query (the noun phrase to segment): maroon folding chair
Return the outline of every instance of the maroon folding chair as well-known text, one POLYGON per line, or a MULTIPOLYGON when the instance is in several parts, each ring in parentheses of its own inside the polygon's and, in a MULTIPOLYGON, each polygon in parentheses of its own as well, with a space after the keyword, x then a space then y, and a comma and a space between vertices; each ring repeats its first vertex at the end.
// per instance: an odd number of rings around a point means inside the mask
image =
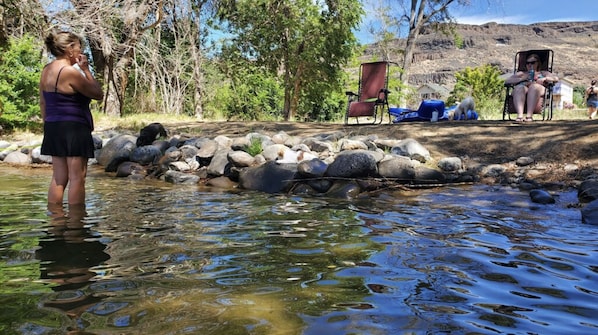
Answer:
POLYGON ((360 65, 359 84, 359 88, 357 94, 347 90, 348 104, 345 119, 345 124, 348 124, 350 118, 355 118, 357 125, 363 117, 368 120, 370 124, 381 123, 383 119, 384 113, 389 111, 388 100, 388 82, 390 63, 386 61, 364 63, 360 65))
MULTIPOLYGON (((514 68, 514 73, 521 71, 527 71, 526 66, 526 62, 528 55, 535 54, 540 58, 541 65, 541 70, 553 72, 553 50, 547 49, 540 50, 532 50, 520 51, 515 55, 514 68)), ((554 83, 545 84, 546 87, 544 96, 540 98, 540 108, 532 113, 539 114, 542 116, 542 120, 551 120, 553 116, 553 94, 554 83)), ((514 108, 512 92, 515 85, 505 84, 506 92, 503 110, 503 120, 511 120, 511 114, 517 114, 514 108)), ((528 106, 524 106, 524 115, 526 112, 528 106)))

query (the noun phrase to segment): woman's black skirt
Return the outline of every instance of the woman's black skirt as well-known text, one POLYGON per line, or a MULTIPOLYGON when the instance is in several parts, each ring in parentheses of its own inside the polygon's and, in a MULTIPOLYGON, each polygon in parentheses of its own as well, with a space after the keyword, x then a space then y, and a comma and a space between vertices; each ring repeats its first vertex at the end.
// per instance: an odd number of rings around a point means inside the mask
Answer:
POLYGON ((79 157, 94 158, 94 143, 91 133, 91 129, 87 126, 81 123, 69 121, 63 121, 61 122, 44 122, 44 136, 41 148, 41 154, 45 155, 61 157, 79 157))

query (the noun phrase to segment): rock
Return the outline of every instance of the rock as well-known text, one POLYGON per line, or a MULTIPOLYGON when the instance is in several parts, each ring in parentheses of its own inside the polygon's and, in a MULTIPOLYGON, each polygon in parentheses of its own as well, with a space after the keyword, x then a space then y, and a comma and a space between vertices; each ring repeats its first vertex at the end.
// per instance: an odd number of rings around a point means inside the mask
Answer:
POLYGON ((309 184, 305 184, 302 183, 294 185, 290 192, 293 194, 304 195, 316 195, 321 192, 314 190, 309 184))
POLYGON ((482 169, 481 174, 484 177, 498 177, 502 175, 506 170, 506 167, 502 165, 498 164, 492 164, 487 166, 482 169))
POLYGON ((176 184, 197 184, 201 178, 198 176, 190 173, 186 173, 178 171, 177 171, 170 170, 165 173, 164 177, 165 181, 170 182, 176 184))
POLYGON ((242 138, 237 138, 233 139, 233 141, 231 145, 231 149, 235 151, 247 151, 247 147, 249 147, 250 143, 249 139, 248 139, 245 137, 240 137, 242 138))
POLYGON ((123 162, 117 167, 116 176, 117 177, 121 178, 122 177, 127 177, 131 175, 138 175, 145 176, 147 173, 145 169, 141 164, 134 162, 123 162))
POLYGON ((239 186, 244 189, 253 190, 269 193, 278 193, 288 191, 292 186, 297 173, 296 164, 277 164, 273 161, 269 161, 262 165, 247 168, 242 171, 239 176, 239 186))
POLYGON ((92 135, 92 139, 94 144, 94 150, 96 150, 101 149, 103 145, 103 139, 96 135, 92 135))
POLYGON ((590 202, 598 199, 598 180, 591 179, 584 181, 579 185, 578 190, 578 198, 580 202, 590 202))
POLYGON ((307 181, 307 185, 308 185, 314 190, 319 193, 326 193, 331 187, 333 183, 331 180, 327 179, 310 179, 307 181))
POLYGON ((339 142, 340 149, 341 151, 348 150, 369 150, 368 145, 362 141, 357 140, 345 139, 341 139, 339 142))
POLYGON ((284 132, 282 131, 272 136, 272 141, 276 144, 282 144, 286 145, 288 140, 290 139, 290 136, 284 132))
POLYGON ((52 162, 52 157, 47 155, 42 155, 41 152, 41 146, 39 146, 34 148, 31 152, 31 159, 33 163, 44 164, 51 164, 52 162))
MULTIPOLYGON (((181 153, 181 158, 184 160, 191 158, 195 158, 196 157, 199 150, 195 145, 184 144, 184 145, 179 148, 179 150, 181 153)), ((202 165, 206 165, 210 163, 208 161, 206 164, 202 164, 202 165)))
POLYGON ((328 151, 330 152, 334 151, 334 149, 331 143, 313 138, 305 138, 302 143, 308 146, 311 151, 320 152, 324 152, 328 151))
POLYGON ((170 141, 162 140, 155 140, 152 145, 159 149, 162 154, 165 153, 168 148, 171 147, 171 143, 170 141))
POLYGON ((387 150, 390 151, 392 147, 393 147, 397 146, 400 142, 400 140, 392 139, 378 139, 374 141, 374 144, 379 148, 383 150, 387 150))
POLYGON ((188 172, 192 170, 191 166, 186 162, 184 161, 174 161, 169 164, 169 170, 183 172, 188 172))
POLYGON ((233 140, 227 136, 219 135, 214 138, 214 141, 218 143, 218 145, 222 148, 229 148, 232 146, 233 142, 233 140))
POLYGON ((162 157, 162 153, 158 147, 153 145, 145 145, 147 146, 137 147, 132 150, 129 156, 130 161, 138 163, 142 165, 146 165, 159 162, 157 161, 162 157))
POLYGON ((387 178, 394 178, 405 181, 411 181, 415 179, 416 174, 415 170, 415 166, 413 162, 410 158, 403 156, 389 156, 378 163, 378 172, 380 176, 387 178))
POLYGON ((28 165, 32 163, 31 157, 30 156, 19 151, 14 151, 10 153, 4 158, 4 162, 17 165, 28 165))
POLYGON ((210 179, 206 182, 206 186, 209 186, 224 189, 232 189, 238 186, 237 185, 237 184, 227 177, 223 176, 219 176, 221 177, 217 177, 210 179))
POLYGON ((229 154, 228 150, 221 150, 216 152, 209 165, 207 169, 208 174, 214 176, 220 176, 227 175, 230 168, 230 162, 228 158, 229 154))
POLYGON ((308 161, 303 161, 298 164, 297 169, 298 173, 303 177, 308 178, 316 178, 324 176, 328 168, 328 164, 323 161, 319 159, 313 159, 308 161))
POLYGON ((354 198, 361 193, 361 188, 356 182, 352 181, 335 181, 328 191, 326 192, 326 196, 336 198, 340 198, 349 199, 354 198))
POLYGON ((463 163, 461 159, 457 157, 448 157, 442 159, 438 161, 438 167, 442 170, 448 172, 458 172, 462 170, 463 168, 463 163))
POLYGON ((414 139, 409 138, 399 142, 396 146, 391 149, 391 153, 396 155, 405 156, 423 163, 431 159, 429 151, 424 147, 420 143, 414 139))
POLYGON ((582 222, 588 224, 594 225, 598 225, 598 200, 593 200, 584 206, 581 210, 581 212, 582 222))
POLYGON ((282 144, 274 144, 263 147, 263 149, 262 154, 267 161, 274 161, 278 159, 282 159, 285 155, 293 154, 294 152, 292 149, 282 144))
POLYGON ((19 146, 13 143, 6 147, 2 149, 2 150, 0 153, 0 159, 4 161, 7 155, 14 151, 15 151, 19 149, 19 146))
POLYGON ((135 142, 138 139, 134 136, 128 135, 119 135, 110 139, 100 150, 97 159, 99 164, 105 167, 105 172, 116 172, 118 166, 123 162, 128 161, 131 153, 136 146, 135 142))
POLYGON ((196 154, 196 156, 198 156, 200 161, 208 161, 215 155, 219 148, 219 143, 213 140, 209 140, 202 143, 201 146, 196 154))
POLYGON ((419 166, 415 168, 415 177, 414 179, 416 184, 443 184, 446 180, 444 174, 437 170, 433 169, 423 166, 419 166))
POLYGON ((248 153, 244 151, 243 151, 235 150, 237 151, 232 151, 228 152, 227 158, 228 160, 233 166, 238 167, 246 167, 254 165, 255 161, 255 158, 248 153))
POLYGON ((538 189, 534 189, 536 190, 531 190, 529 194, 531 199, 534 203, 547 204, 554 204, 556 201, 552 195, 548 192, 544 190, 538 189))
POLYGON ((378 173, 376 156, 372 152, 364 150, 353 150, 349 151, 343 151, 336 156, 333 162, 329 165, 325 175, 331 177, 356 178, 360 178, 376 176, 378 173))
POLYGON ((517 166, 526 166, 530 165, 534 163, 534 159, 530 157, 520 157, 515 162, 517 166))

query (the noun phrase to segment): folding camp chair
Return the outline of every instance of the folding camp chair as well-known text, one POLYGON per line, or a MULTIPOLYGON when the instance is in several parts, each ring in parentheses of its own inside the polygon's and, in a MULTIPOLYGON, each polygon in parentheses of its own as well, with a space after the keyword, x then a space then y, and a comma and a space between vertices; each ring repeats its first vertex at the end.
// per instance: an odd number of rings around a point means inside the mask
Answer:
POLYGON ((345 124, 349 124, 349 118, 354 117, 358 125, 360 118, 365 117, 371 121, 371 124, 381 123, 383 119, 384 113, 389 111, 388 98, 388 82, 390 63, 386 61, 364 63, 360 65, 359 84, 359 89, 357 94, 347 90, 348 103, 345 118, 345 124))
MULTIPOLYGON (((537 54, 542 64, 540 70, 553 72, 553 51, 549 49, 545 49, 543 50, 534 50, 520 51, 515 55, 514 68, 514 73, 521 71, 527 72, 526 61, 530 54, 537 54)), ((553 93, 554 83, 547 83, 544 96, 540 98, 540 108, 533 111, 533 114, 542 114, 542 120, 551 120, 553 115, 553 93)), ((505 84, 506 92, 503 110, 503 120, 511 120, 511 114, 516 114, 513 102, 513 90, 516 85, 505 84)), ((527 106, 524 106, 524 115, 526 114, 527 106)))

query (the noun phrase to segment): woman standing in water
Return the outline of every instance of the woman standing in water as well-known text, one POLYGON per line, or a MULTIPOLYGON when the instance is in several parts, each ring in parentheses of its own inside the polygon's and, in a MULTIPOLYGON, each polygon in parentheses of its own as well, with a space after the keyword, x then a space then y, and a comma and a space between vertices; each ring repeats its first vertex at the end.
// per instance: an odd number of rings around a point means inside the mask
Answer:
POLYGON ((56 59, 46 65, 41 73, 40 86, 40 109, 44 124, 44 136, 40 154, 52 156, 53 173, 48 192, 48 204, 62 204, 65 190, 68 184, 68 205, 79 205, 85 203, 85 182, 88 159, 94 157, 94 145, 91 133, 93 129, 93 121, 89 106, 91 99, 101 100, 103 96, 102 88, 90 72, 88 58, 81 53, 82 39, 74 33, 64 31, 50 33, 45 40, 45 44, 48 50, 56 59))

